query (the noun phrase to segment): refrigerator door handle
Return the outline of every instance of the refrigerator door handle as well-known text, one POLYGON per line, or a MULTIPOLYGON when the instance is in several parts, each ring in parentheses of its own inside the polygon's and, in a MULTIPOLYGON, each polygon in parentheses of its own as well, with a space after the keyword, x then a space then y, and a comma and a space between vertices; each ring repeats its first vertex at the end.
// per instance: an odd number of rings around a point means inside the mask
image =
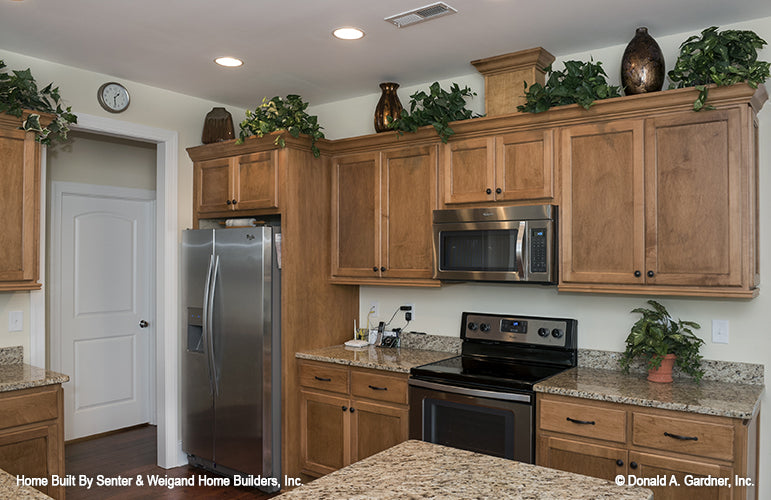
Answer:
POLYGON ((213 253, 210 257, 204 289, 203 306, 203 318, 202 325, 204 350, 205 348, 207 359, 207 364, 209 371, 209 391, 210 395, 214 395, 213 377, 214 369, 209 345, 210 344, 209 340, 211 336, 210 325, 210 320, 209 301, 212 271, 214 264, 214 257, 213 253))
POLYGON ((209 294, 208 306, 209 310, 207 316, 208 316, 209 346, 209 355, 212 368, 212 376, 214 388, 214 395, 219 396, 219 380, 214 351, 214 342, 213 317, 214 301, 220 258, 218 254, 215 259, 214 266, 209 294))

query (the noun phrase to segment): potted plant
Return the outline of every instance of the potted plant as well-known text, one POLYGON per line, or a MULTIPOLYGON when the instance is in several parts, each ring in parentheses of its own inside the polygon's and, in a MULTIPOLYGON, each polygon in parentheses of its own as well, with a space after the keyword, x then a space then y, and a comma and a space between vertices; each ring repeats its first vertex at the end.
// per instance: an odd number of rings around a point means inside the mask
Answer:
POLYGON ((52 83, 39 90, 29 68, 22 71, 13 71, 9 73, 5 71, 6 64, 0 59, 0 113, 5 113, 21 119, 25 111, 31 111, 23 122, 22 129, 35 132, 37 140, 43 144, 48 145, 66 141, 69 130, 69 124, 77 123, 77 117, 71 111, 71 107, 63 108, 58 87, 53 87, 52 83), (45 125, 46 120, 41 121, 40 113, 51 115, 52 120, 49 124, 45 125))
POLYGON ((646 301, 652 308, 637 308, 632 310, 633 313, 639 313, 643 316, 632 327, 630 333, 626 339, 626 349, 622 356, 620 363, 624 371, 628 372, 631 361, 639 357, 647 360, 647 367, 649 371, 648 380, 656 382, 672 382, 671 372, 672 364, 676 364, 682 371, 699 381, 704 374, 701 365, 702 356, 698 353, 704 341, 695 335, 691 329, 699 329, 700 325, 691 321, 674 320, 663 305, 653 300, 646 301), (665 367, 669 364, 669 374, 660 374, 655 371, 665 367))
POLYGON ((667 74, 671 82, 670 88, 694 87, 701 92, 693 106, 694 111, 713 108, 705 105, 708 94, 709 85, 725 86, 743 82, 755 88, 769 77, 769 62, 759 61, 757 51, 766 45, 765 41, 752 31, 744 30, 727 30, 720 32, 715 26, 704 29, 700 34, 688 38, 680 47, 680 53, 673 69, 667 74))
MULTIPOLYGON (((301 134, 305 134, 311 137, 311 147, 314 157, 320 157, 320 152, 315 142, 324 137, 317 116, 310 115, 305 111, 308 105, 299 95, 291 94, 283 98, 276 96, 271 99, 263 98, 262 103, 253 111, 247 110, 245 120, 240 123, 240 133, 237 142, 239 144, 248 137, 254 135, 258 137, 278 131, 286 131, 293 137, 297 137, 301 134)), ((274 143, 280 147, 285 147, 285 140, 282 133, 276 135, 274 143)))
POLYGON ((607 75, 601 66, 601 62, 596 63, 570 60, 564 63, 564 71, 554 70, 551 65, 545 69, 548 76, 545 85, 534 83, 528 87, 525 82, 525 104, 516 107, 519 112, 539 113, 547 110, 552 107, 576 103, 588 110, 596 100, 621 96, 620 87, 609 85, 606 79, 607 75))
POLYGON ((429 88, 429 93, 418 91, 410 96, 409 111, 402 110, 400 117, 389 123, 389 128, 396 130, 400 135, 405 132, 416 132, 421 126, 432 125, 435 129, 444 144, 454 132, 449 125, 450 122, 464 120, 481 116, 475 114, 470 110, 466 108, 466 98, 472 97, 477 94, 468 87, 460 88, 456 82, 452 84, 449 91, 443 90, 438 82, 433 82, 429 88))

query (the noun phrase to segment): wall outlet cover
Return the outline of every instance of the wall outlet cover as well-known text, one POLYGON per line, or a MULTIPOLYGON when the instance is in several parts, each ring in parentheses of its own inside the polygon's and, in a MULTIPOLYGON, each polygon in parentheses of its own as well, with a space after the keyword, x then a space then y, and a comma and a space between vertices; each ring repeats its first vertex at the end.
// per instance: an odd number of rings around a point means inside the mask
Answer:
POLYGON ((712 320, 712 342, 716 343, 729 344, 729 320, 712 320))

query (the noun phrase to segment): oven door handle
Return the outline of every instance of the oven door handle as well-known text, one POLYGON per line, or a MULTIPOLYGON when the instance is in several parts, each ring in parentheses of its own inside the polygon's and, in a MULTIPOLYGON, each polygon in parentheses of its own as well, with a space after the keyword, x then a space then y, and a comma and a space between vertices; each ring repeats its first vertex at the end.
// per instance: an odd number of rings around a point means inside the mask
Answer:
POLYGON ((409 385, 428 389, 475 397, 521 402, 530 404, 532 399, 531 395, 482 390, 453 386, 421 380, 413 379, 409 379, 409 385))

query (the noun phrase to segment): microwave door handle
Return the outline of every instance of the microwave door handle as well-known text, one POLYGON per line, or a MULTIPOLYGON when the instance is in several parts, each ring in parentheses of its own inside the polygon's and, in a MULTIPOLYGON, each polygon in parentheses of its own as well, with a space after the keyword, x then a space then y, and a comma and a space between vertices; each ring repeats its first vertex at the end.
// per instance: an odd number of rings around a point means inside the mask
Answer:
POLYGON ((516 256, 517 272, 520 280, 525 278, 524 272, 523 259, 523 243, 524 235, 526 231, 526 221, 520 221, 517 233, 516 250, 516 256))

